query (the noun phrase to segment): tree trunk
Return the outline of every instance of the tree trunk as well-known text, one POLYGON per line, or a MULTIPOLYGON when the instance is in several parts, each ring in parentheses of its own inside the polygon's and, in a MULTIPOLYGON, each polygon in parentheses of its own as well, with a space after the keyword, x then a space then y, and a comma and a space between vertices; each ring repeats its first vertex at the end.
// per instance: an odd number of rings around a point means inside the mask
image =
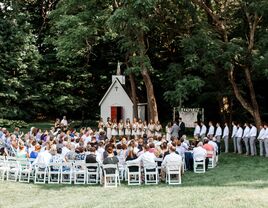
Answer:
POLYGON ((133 116, 136 118, 138 118, 138 109, 137 105, 138 101, 136 91, 136 85, 135 78, 133 74, 134 73, 130 73, 129 76, 131 88, 131 95, 133 103, 133 116))
POLYGON ((157 105, 154 92, 153 84, 152 84, 150 76, 147 69, 143 66, 142 67, 141 73, 146 87, 147 95, 148 106, 149 114, 149 120, 152 119, 156 122, 157 120, 158 122, 158 114, 157 105))

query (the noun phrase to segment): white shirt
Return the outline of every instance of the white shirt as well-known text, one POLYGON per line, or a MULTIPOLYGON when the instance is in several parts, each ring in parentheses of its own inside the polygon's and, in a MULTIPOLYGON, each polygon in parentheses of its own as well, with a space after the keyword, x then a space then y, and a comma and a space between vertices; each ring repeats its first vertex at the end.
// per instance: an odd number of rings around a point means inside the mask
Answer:
POLYGON ((61 154, 63 157, 64 159, 66 155, 70 150, 66 147, 64 146, 62 149, 62 154, 61 154))
POLYGON ((212 124, 209 128, 208 134, 206 135, 214 135, 214 131, 215 129, 213 125, 212 124))
POLYGON ((200 146, 193 149, 193 158, 197 161, 201 161, 205 159, 207 154, 207 151, 202 147, 200 146))
POLYGON ((246 126, 243 133, 243 138, 247 138, 250 137, 250 128, 247 126, 246 126))
POLYGON ((154 153, 149 153, 151 152, 147 151, 146 152, 140 155, 137 159, 128 161, 126 162, 131 163, 137 163, 142 162, 143 164, 143 166, 150 167, 150 166, 155 167, 155 161, 156 155, 155 157, 154 153))
POLYGON ((201 129, 200 135, 205 135, 207 131, 207 128, 204 124, 203 126, 202 124, 201 129))
POLYGON ((268 138, 268 128, 266 128, 265 131, 263 138, 265 139, 268 138))
POLYGON ((259 133, 258 138, 258 139, 263 140, 264 138, 265 132, 265 128, 262 128, 259 133))
POLYGON ((33 165, 41 163, 41 164, 45 164, 47 165, 49 164, 52 157, 52 155, 48 152, 50 151, 45 150, 47 151, 41 152, 40 152, 35 160, 34 159, 33 165))
POLYGON ((200 134, 200 126, 198 125, 197 124, 194 130, 194 136, 198 136, 196 135, 200 134))
POLYGON ((215 137, 220 136, 222 136, 222 129, 219 125, 216 130, 215 137))
POLYGON ((67 126, 68 124, 67 120, 65 119, 63 119, 62 118, 61 123, 63 126, 67 126))
POLYGON ((250 130, 250 134, 249 132, 250 137, 256 137, 257 135, 257 128, 254 126, 252 126, 250 130))
POLYGON ((226 126, 225 125, 223 133, 223 137, 228 137, 229 135, 229 128, 230 127, 226 126))
POLYGON ((232 136, 232 138, 235 137, 238 129, 236 125, 233 125, 232 134, 231 138, 232 136))
POLYGON ((238 127, 236 134, 236 137, 241 138, 242 138, 243 132, 243 131, 242 127, 238 127))
POLYGON ((171 163, 173 164, 176 163, 179 165, 181 165, 182 161, 182 157, 174 152, 171 153, 165 156, 164 160, 162 162, 161 166, 165 168, 165 167, 171 163))

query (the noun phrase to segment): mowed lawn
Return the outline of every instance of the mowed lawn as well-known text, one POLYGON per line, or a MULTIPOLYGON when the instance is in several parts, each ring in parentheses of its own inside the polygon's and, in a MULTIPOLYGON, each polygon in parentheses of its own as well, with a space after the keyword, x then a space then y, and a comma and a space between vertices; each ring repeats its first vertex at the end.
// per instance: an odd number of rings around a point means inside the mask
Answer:
POLYGON ((127 186, 124 182, 119 188, 104 188, 100 186, 62 185, 51 185, 47 184, 43 185, 26 184, 10 182, 0 182, 0 207, 35 207, 53 208, 70 207, 74 208, 79 207, 101 207, 110 208, 155 207, 153 208, 172 207, 176 208, 185 207, 189 208, 194 207, 218 207, 255 208, 268 207, 268 158, 240 156, 232 154, 221 154, 219 166, 203 174, 195 174, 191 172, 186 172, 184 176, 182 185, 176 186, 169 186, 163 183, 156 186, 145 186, 145 185, 133 187, 127 186))

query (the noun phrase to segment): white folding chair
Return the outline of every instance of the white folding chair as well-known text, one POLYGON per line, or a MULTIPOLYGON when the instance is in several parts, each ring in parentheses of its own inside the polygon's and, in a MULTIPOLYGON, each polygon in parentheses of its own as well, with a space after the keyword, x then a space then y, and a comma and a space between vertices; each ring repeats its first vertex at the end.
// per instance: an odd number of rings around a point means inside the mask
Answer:
POLYGON ((73 167, 74 180, 74 184, 85 184, 86 182, 87 170, 85 165, 85 161, 76 161, 73 166, 74 168, 73 167))
POLYGON ((97 163, 86 163, 87 176, 86 180, 86 184, 98 184, 99 178, 100 177, 99 164, 97 163))
POLYGON ((213 156, 209 158, 208 168, 211 169, 215 167, 216 165, 216 156, 214 152, 215 151, 207 151, 207 155, 211 155, 213 156))
POLYGON ((70 162, 64 162, 66 163, 62 163, 62 167, 61 171, 60 182, 63 184, 72 184, 73 168, 73 164, 70 162))
POLYGON ((0 159, 0 180, 4 181, 5 178, 8 170, 9 170, 9 167, 6 160, 4 156, 1 156, 0 159))
POLYGON ((106 164, 102 165, 102 166, 104 174, 104 187, 117 187, 117 185, 120 185, 119 175, 118 166, 117 164, 106 164))
POLYGON ((125 175, 126 169, 126 164, 118 164, 119 176, 119 178, 122 182, 125 178, 125 177, 126 173, 125 175))
POLYGON ((62 163, 50 163, 48 166, 48 183, 51 184, 58 184, 60 183, 60 179, 62 170, 62 163))
POLYGON ((25 160, 21 160, 20 162, 19 160, 19 182, 25 182, 29 183, 30 182, 30 178, 33 172, 32 167, 30 161, 25 160))
POLYGON ((174 185, 181 184, 181 176, 182 164, 180 164, 173 162, 171 162, 166 165, 166 182, 170 185, 174 185))
POLYGON ((37 184, 44 184, 46 183, 47 169, 47 165, 43 163, 37 163, 39 164, 35 164, 35 172, 34 183, 37 184))
POLYGON ((155 158, 155 162, 157 163, 157 167, 159 175, 160 177, 161 171, 161 166, 163 159, 164 158, 155 158))
POLYGON ((8 158, 6 162, 7 162, 8 167, 7 174, 7 179, 8 181, 12 181, 16 182, 18 178, 19 174, 19 170, 20 170, 19 166, 19 162, 16 159, 12 158, 8 158))
POLYGON ((144 173, 145 181, 145 185, 152 184, 158 184, 158 178, 159 176, 158 167, 157 163, 153 163, 155 164, 144 164, 144 173))
POLYGON ((140 163, 126 163, 127 167, 127 175, 128 185, 141 185, 141 168, 140 163))
POLYGON ((198 161, 194 158, 193 157, 194 172, 197 173, 204 173, 206 172, 205 163, 206 158, 202 159, 204 160, 198 161))

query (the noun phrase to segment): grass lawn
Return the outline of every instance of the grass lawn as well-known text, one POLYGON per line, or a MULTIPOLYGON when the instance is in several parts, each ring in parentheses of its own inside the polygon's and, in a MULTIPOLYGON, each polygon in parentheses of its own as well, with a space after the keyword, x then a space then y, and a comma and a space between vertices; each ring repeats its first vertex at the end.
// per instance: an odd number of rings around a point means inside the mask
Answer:
POLYGON ((163 183, 156 186, 146 186, 130 187, 124 184, 117 188, 110 188, 106 189, 100 186, 62 185, 43 185, 25 184, 10 182, 0 182, 0 207, 31 207, 35 208, 40 207, 49 208, 55 207, 59 208, 64 207, 100 207, 113 208, 152 207, 156 208, 169 207, 185 207, 189 208, 194 207, 214 207, 224 207, 249 208, 254 207, 259 208, 263 207, 268 208, 268 158, 240 156, 232 154, 222 154, 220 157, 220 164, 214 169, 209 171, 204 174, 195 174, 187 171, 183 177, 183 184, 179 186, 169 186, 163 183))

